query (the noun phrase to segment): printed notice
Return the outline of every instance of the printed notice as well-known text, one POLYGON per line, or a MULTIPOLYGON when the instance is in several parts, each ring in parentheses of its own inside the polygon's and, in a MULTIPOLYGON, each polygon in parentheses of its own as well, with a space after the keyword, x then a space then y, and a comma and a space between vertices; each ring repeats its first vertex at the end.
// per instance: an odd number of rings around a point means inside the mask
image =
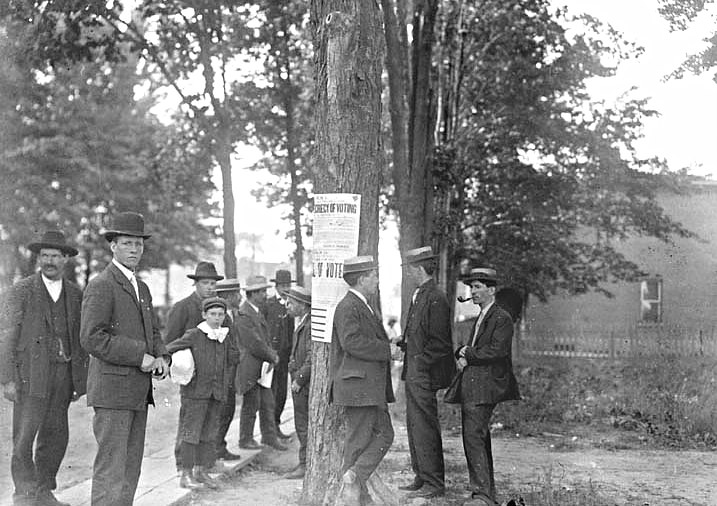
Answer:
POLYGON ((312 255, 313 265, 311 323, 312 341, 331 342, 334 310, 349 288, 343 280, 343 260, 357 255, 358 249, 361 195, 355 194, 318 194, 314 196, 313 249, 312 255))

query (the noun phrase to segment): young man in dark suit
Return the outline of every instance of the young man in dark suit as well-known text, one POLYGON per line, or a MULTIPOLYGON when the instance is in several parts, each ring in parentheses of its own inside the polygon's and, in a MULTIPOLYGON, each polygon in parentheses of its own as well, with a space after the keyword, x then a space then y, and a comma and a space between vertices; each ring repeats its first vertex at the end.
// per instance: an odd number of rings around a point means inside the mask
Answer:
POLYGON ((44 233, 41 239, 28 245, 28 249, 37 254, 41 272, 18 281, 9 292, 0 327, 0 380, 4 397, 13 403, 13 452, 11 460, 11 472, 15 487, 13 502, 17 505, 58 506, 65 504, 55 498, 51 491, 57 487, 56 476, 68 444, 68 405, 85 393, 88 356, 79 343, 81 294, 79 287, 63 277, 64 268, 70 256, 77 256, 78 250, 67 244, 62 231, 51 230, 44 233))
POLYGON ((463 441, 469 474, 469 483, 471 490, 471 499, 478 504, 495 505, 496 499, 490 433, 490 419, 497 402, 519 399, 517 384, 512 368, 512 353, 513 321, 509 313, 495 303, 497 276, 495 269, 485 268, 475 268, 461 281, 470 287, 473 303, 481 306, 481 312, 477 319, 469 342, 457 350, 458 366, 463 372, 461 388, 462 396, 461 408, 463 441))
POLYGON ((407 276, 418 285, 413 295, 407 316, 402 340, 398 343, 405 353, 404 363, 401 378, 405 381, 406 393, 406 420, 411 461, 414 477, 413 483, 398 488, 410 491, 409 497, 435 498, 445 495, 444 460, 436 394, 437 390, 448 387, 456 369, 453 351, 450 310, 446 295, 440 290, 432 276, 436 267, 436 257, 431 246, 408 250, 403 257, 407 276))
POLYGON ((113 254, 112 262, 86 286, 82 305, 81 344, 91 356, 88 377, 88 405, 94 408, 93 429, 98 448, 93 467, 91 502, 93 506, 123 506, 132 504, 142 465, 148 404, 154 404, 152 393, 152 373, 161 380, 168 374, 170 358, 162 341, 158 325, 153 312, 152 299, 147 285, 136 277, 135 272, 144 250, 144 241, 151 236, 144 232, 144 218, 138 213, 127 212, 116 215, 112 228, 104 233, 113 254))
POLYGON ((330 364, 330 403, 345 407, 346 425, 342 471, 341 495, 348 504, 361 504, 368 495, 366 483, 388 451, 393 441, 394 433, 387 404, 395 401, 390 374, 391 353, 389 340, 380 319, 368 302, 368 298, 375 295, 378 289, 378 278, 377 265, 372 256, 360 256, 344 260, 343 278, 350 287, 348 293, 338 304, 334 314, 330 364))

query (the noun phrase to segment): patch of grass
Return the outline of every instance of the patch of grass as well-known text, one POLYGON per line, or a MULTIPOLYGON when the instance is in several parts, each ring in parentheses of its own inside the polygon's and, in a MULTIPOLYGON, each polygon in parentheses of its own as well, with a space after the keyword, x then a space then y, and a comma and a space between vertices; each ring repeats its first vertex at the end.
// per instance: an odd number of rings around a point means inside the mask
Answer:
POLYGON ((545 474, 541 476, 537 484, 533 485, 527 489, 523 489, 519 491, 509 489, 508 497, 513 499, 518 505, 535 506, 615 506, 617 502, 596 489, 592 481, 585 484, 565 484, 555 477, 551 468, 545 474))

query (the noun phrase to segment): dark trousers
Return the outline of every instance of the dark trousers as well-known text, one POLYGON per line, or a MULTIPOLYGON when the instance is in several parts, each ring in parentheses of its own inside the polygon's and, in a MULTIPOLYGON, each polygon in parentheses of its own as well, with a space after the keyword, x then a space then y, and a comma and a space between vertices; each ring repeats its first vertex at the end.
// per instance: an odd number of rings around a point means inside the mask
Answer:
POLYGON ((473 496, 483 496, 495 501, 495 485, 490 433, 490 420, 495 404, 465 404, 461 406, 463 443, 469 474, 469 483, 473 496))
POLYGON ((181 441, 180 446, 182 468, 191 470, 195 465, 209 467, 213 466, 215 459, 215 443, 219 419, 224 403, 213 399, 197 399, 183 398, 180 410, 179 431, 181 441))
POLYGON ((220 456, 227 448, 227 444, 226 437, 230 426, 234 417, 236 409, 236 394, 235 379, 237 366, 230 367, 230 376, 232 380, 229 385, 227 396, 227 401, 222 405, 219 416, 218 427, 215 442, 215 447, 216 455, 220 456))
POLYGON ((309 386, 305 385, 298 393, 292 392, 293 403, 294 407, 294 422, 296 433, 300 443, 299 454, 299 465, 306 465, 306 457, 308 433, 309 409, 309 386))
POLYGON ((91 506, 130 506, 133 501, 141 469, 144 447, 147 410, 122 410, 94 407, 93 429, 98 448, 94 463, 91 496, 91 506))
POLYGON ((412 468, 417 479, 432 487, 441 489, 445 488, 444 473, 444 461, 440 426, 438 416, 438 409, 435 391, 431 390, 429 385, 413 381, 406 381, 405 385, 406 397, 406 411, 407 429, 412 468))
POLYGON ((44 398, 29 396, 20 389, 13 410, 13 452, 11 460, 11 470, 16 492, 20 494, 32 494, 39 488, 56 489, 56 476, 68 445, 68 409, 72 395, 71 369, 69 363, 53 363, 49 366, 47 394, 44 398), (33 449, 36 441, 34 456, 33 449))
POLYGON ((262 443, 267 444, 271 444, 277 440, 276 428, 274 420, 274 402, 271 388, 265 388, 255 384, 251 389, 244 393, 240 414, 240 436, 239 441, 240 445, 245 444, 252 440, 257 411, 259 412, 260 427, 262 438, 262 443))
POLYGON ((344 460, 342 468, 342 474, 352 468, 363 485, 375 470, 389 449, 394 439, 394 432, 387 406, 383 406, 365 406, 355 407, 349 406, 345 407, 346 419, 346 437, 344 447, 344 460))
POLYGON ((273 418, 277 427, 280 425, 281 415, 284 409, 287 397, 288 371, 288 363, 289 357, 280 357, 279 363, 274 368, 272 379, 271 389, 273 394, 274 402, 274 409, 273 418))

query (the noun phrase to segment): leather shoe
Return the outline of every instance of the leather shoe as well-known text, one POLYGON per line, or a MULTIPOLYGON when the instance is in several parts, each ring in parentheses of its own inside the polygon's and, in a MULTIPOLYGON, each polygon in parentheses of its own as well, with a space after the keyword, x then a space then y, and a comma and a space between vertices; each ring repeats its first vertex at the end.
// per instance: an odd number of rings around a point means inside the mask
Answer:
POLYGON ((187 469, 183 469, 180 480, 180 487, 183 488, 192 490, 204 488, 204 484, 195 479, 191 471, 187 469))
POLYGON ((293 470, 285 475, 284 474, 284 478, 289 479, 303 479, 305 475, 305 466, 300 464, 299 466, 298 466, 293 470))
POLYGON ((208 474, 204 466, 195 466, 193 472, 194 478, 201 483, 202 483, 208 488, 216 490, 220 488, 219 482, 217 481, 208 474))
POLYGON ((343 475, 339 492, 339 498, 344 500, 342 504, 353 505, 359 505, 361 496, 361 487, 359 483, 359 480, 356 474, 353 470, 349 469, 343 475))
POLYGON ((269 442, 263 444, 265 444, 265 445, 275 449, 276 450, 281 451, 285 451, 289 448, 277 440, 269 442))
POLYGON ((226 449, 223 450, 223 451, 218 454, 217 458, 223 460, 231 461, 240 460, 241 458, 240 454, 235 454, 226 449))
POLYGON ((62 502, 57 499, 54 495, 50 489, 41 488, 37 490, 35 497, 35 506, 70 506, 69 503, 62 502))
POLYGON ((398 488, 399 490, 408 491, 416 491, 420 489, 423 485, 423 481, 417 478, 415 478, 411 483, 406 485, 400 486, 398 488))
POLYGON ((431 486, 425 486, 415 491, 410 493, 407 497, 412 498, 419 498, 430 499, 439 497, 443 497, 445 494, 445 488, 439 488, 431 486))
POLYGON ((263 447, 253 439, 252 440, 245 442, 240 442, 239 444, 239 448, 242 449, 255 450, 259 450, 263 447))

